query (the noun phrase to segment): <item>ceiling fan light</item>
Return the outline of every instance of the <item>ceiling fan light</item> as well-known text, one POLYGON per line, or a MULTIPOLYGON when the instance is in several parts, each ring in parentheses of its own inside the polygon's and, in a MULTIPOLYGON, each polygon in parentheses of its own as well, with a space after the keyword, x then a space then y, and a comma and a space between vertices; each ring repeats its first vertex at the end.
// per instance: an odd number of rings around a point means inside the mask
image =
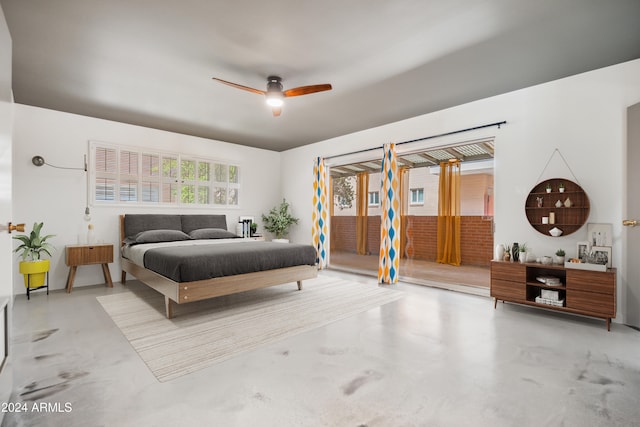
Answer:
POLYGON ((284 104, 282 93, 276 92, 269 93, 269 91, 266 95, 266 101, 269 106, 274 107, 280 107, 284 104))

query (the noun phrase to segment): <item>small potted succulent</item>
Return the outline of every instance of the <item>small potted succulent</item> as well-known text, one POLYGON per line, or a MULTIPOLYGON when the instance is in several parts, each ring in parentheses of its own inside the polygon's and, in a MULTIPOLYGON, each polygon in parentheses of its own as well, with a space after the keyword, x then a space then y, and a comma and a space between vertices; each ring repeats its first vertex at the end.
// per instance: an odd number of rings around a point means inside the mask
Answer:
POLYGON ((555 254, 556 256, 556 263, 562 265, 564 264, 565 260, 565 251, 562 249, 558 249, 555 254))
POLYGON ((551 193, 552 189, 551 184, 549 183, 547 183, 546 187, 546 191, 547 193, 551 193))
POLYGON ((527 262, 527 254, 528 248, 525 242, 519 248, 520 254, 519 259, 520 263, 524 263, 527 262))
POLYGON ((563 182, 560 182, 559 187, 559 192, 562 193, 565 191, 565 187, 563 182))

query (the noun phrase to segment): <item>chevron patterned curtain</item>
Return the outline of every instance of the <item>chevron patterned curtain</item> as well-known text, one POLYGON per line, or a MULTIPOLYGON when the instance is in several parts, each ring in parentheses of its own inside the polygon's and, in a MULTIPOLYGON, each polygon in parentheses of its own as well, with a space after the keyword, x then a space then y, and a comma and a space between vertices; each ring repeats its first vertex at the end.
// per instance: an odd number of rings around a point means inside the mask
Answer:
POLYGON ((328 233, 327 214, 330 202, 327 197, 326 178, 326 171, 323 158, 318 157, 314 163, 313 204, 312 227, 312 237, 317 253, 316 261, 319 269, 325 269, 327 262, 327 239, 328 233))
POLYGON ((380 195, 381 209, 381 233, 378 278, 378 282, 390 284, 398 282, 400 251, 400 179, 395 150, 395 144, 384 144, 384 156, 382 162, 381 187, 380 195))

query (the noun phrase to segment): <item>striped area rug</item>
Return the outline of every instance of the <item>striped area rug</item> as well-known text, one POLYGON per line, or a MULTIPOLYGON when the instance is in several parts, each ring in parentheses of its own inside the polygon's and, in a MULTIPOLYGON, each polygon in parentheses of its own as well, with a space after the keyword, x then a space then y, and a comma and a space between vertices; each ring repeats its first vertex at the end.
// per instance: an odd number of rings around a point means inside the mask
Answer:
POLYGON ((399 299, 403 296, 402 292, 336 278, 320 277, 303 282, 303 291, 298 291, 295 283, 288 284, 174 306, 174 318, 170 320, 164 316, 164 297, 148 287, 131 282, 130 291, 96 298, 159 381, 163 382, 191 373, 255 348, 337 321, 399 299))

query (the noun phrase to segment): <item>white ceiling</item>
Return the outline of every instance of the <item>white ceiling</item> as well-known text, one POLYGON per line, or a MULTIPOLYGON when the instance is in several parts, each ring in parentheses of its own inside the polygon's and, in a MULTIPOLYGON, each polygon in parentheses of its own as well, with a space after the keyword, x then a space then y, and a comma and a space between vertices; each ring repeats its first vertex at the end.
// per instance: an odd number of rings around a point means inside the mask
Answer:
POLYGON ((15 102, 279 151, 415 116, 640 57, 640 1, 636 0, 331 0, 319 1, 285 0, 258 1, 164 0, 0 0, 13 41, 13 86, 15 102), (285 88, 331 82, 334 90, 287 99, 281 117, 273 117, 261 96, 226 86, 210 80, 214 77, 265 90, 267 75, 281 75, 285 88))

